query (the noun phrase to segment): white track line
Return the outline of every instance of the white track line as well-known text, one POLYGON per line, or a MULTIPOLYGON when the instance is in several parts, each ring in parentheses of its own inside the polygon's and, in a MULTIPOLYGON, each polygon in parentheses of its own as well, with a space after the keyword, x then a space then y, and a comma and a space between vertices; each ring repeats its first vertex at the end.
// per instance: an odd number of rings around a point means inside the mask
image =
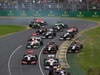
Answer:
POLYGON ((17 47, 11 54, 8 61, 8 67, 9 75, 12 75, 11 72, 10 64, 12 57, 16 52, 18 50, 23 46, 21 45, 17 47))
MULTIPOLYGON (((41 56, 41 55, 45 46, 41 49, 41 50, 39 54, 38 63, 39 61, 39 67, 42 74, 43 75, 45 75, 42 69, 41 64, 41 60, 40 62, 41 56)), ((54 41, 58 39, 59 38, 54 38, 54 39, 50 41, 54 41)))
POLYGON ((39 54, 39 59, 38 59, 40 71, 41 71, 42 75, 45 75, 42 69, 41 64, 41 55, 45 46, 41 49, 41 50, 39 54))

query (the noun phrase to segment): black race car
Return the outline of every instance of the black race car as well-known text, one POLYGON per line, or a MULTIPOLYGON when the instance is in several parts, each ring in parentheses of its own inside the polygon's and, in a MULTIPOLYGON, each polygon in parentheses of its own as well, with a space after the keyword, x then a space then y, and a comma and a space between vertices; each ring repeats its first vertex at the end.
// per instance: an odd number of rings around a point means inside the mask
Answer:
POLYGON ((29 25, 30 28, 34 28, 38 29, 42 26, 40 24, 35 22, 31 22, 29 25))
POLYGON ((64 28, 68 28, 68 25, 63 23, 62 21, 58 21, 55 25, 56 26, 60 26, 64 28))
POLYGON ((36 54, 32 54, 34 53, 30 50, 28 51, 27 52, 23 57, 21 61, 21 64, 24 65, 36 65, 38 60, 38 58, 36 54))
POLYGON ((43 35, 47 32, 47 28, 46 27, 42 27, 35 32, 37 33, 39 33, 37 34, 43 35))
POLYGON ((55 58, 47 58, 49 59, 44 59, 44 69, 46 70, 50 70, 50 67, 53 67, 53 69, 57 69, 56 68, 59 64, 59 60, 55 58))
POLYGON ((56 54, 58 50, 58 46, 59 45, 55 44, 55 42, 51 42, 47 44, 43 50, 43 53, 46 54, 56 54))
POLYGON ((60 25, 55 25, 51 28, 55 29, 53 30, 57 32, 58 31, 63 31, 63 27, 60 25))
POLYGON ((83 48, 83 46, 80 42, 79 40, 75 40, 69 47, 67 52, 70 53, 79 53, 81 51, 79 50, 83 48))
POLYGON ((70 32, 71 33, 68 32, 66 33, 61 36, 60 35, 60 40, 72 40, 70 39, 74 38, 75 35, 74 34, 70 32))
POLYGON ((52 29, 48 29, 48 30, 42 37, 42 38, 46 38, 51 39, 55 37, 56 36, 56 32, 52 29))

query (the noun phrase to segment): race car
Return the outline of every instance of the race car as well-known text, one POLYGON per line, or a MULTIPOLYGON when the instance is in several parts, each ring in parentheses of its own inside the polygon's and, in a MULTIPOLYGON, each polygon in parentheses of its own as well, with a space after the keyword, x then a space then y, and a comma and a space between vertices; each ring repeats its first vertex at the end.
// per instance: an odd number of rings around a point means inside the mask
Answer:
POLYGON ((48 59, 44 59, 44 69, 46 70, 50 70, 50 67, 53 67, 54 71, 59 64, 59 60, 55 58, 46 58, 48 59))
POLYGON ((27 49, 38 48, 43 45, 43 41, 42 41, 41 37, 36 36, 32 36, 30 40, 29 38, 27 45, 26 46, 27 49))
POLYGON ((46 23, 42 18, 35 18, 34 17, 33 22, 35 22, 41 25, 42 26, 47 25, 47 21, 46 23))
POLYGON ((58 31, 63 31, 63 27, 60 25, 55 25, 51 28, 55 29, 53 30, 57 32, 58 31))
POLYGON ((64 28, 68 28, 68 25, 63 23, 64 22, 59 21, 54 25, 56 26, 60 26, 64 28))
POLYGON ((67 29, 67 32, 75 34, 79 33, 78 32, 78 28, 74 27, 71 27, 67 29))
POLYGON ((46 27, 42 27, 35 32, 37 33, 39 33, 37 34, 43 35, 47 32, 47 28, 46 27))
POLYGON ((38 58, 36 54, 35 53, 34 55, 32 50, 27 50, 21 61, 21 64, 24 65, 36 65, 38 60, 38 58))
POLYGON ((67 53, 79 53, 81 51, 79 50, 83 48, 83 46, 80 42, 79 40, 75 40, 69 47, 67 53))
POLYGON ((61 36, 60 35, 60 40, 72 40, 70 39, 74 38, 75 35, 72 33, 66 32, 68 33, 66 33, 61 36))
POLYGON ((48 29, 48 31, 41 37, 44 38, 52 39, 56 36, 56 32, 52 29, 48 29))
POLYGON ((66 75, 66 71, 62 69, 57 72, 56 73, 55 75, 66 75))
POLYGON ((54 71, 55 75, 66 75, 66 72, 64 68, 60 68, 62 67, 58 65, 56 69, 54 71))
POLYGON ((54 42, 49 42, 45 47, 43 50, 43 54, 56 54, 58 50, 58 45, 54 42))
POLYGON ((36 40, 42 40, 39 34, 37 33, 32 33, 32 35, 30 39, 28 39, 28 43, 29 42, 36 40))
POLYGON ((31 22, 29 25, 30 28, 37 28, 37 29, 41 27, 41 25, 40 24, 35 22, 31 22))

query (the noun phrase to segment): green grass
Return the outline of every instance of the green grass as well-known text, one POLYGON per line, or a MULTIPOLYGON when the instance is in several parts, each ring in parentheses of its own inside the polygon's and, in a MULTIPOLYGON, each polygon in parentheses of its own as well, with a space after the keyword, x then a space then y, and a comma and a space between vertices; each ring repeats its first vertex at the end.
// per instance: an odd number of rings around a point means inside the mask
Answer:
POLYGON ((100 27, 96 27, 96 28, 90 30, 83 33, 83 37, 81 38, 80 38, 83 42, 84 43, 84 47, 82 51, 82 52, 77 55, 77 60, 78 62, 86 73, 88 74, 86 75, 100 75, 100 27))
POLYGON ((96 21, 100 22, 100 17, 80 17, 79 19, 87 20, 96 21))
POLYGON ((21 26, 9 25, 0 25, 0 36, 6 35, 12 33, 17 32, 23 30, 27 29, 26 28, 25 26, 21 26))
POLYGON ((67 17, 65 18, 72 19, 76 19, 87 20, 100 22, 100 17, 67 17))

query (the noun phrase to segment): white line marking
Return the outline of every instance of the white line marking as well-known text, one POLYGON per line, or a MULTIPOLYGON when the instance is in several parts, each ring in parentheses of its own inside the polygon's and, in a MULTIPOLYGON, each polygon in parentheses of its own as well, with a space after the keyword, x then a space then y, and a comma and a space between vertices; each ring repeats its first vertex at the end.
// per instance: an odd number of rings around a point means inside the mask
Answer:
POLYGON ((42 75, 45 75, 42 69, 41 64, 41 60, 40 62, 42 52, 45 46, 41 49, 41 50, 39 54, 39 59, 38 59, 40 71, 41 71, 42 75))
POLYGON ((8 61, 8 67, 9 75, 13 75, 11 73, 10 62, 12 57, 16 52, 18 50, 23 46, 21 45, 15 49, 11 54, 8 61))
MULTIPOLYGON (((41 59, 41 55, 45 46, 41 49, 41 50, 39 54, 38 63, 39 61, 39 67, 42 74, 43 75, 45 75, 42 69, 40 59, 41 59)), ((58 39, 57 37, 52 40, 50 41, 54 41, 58 39)))

